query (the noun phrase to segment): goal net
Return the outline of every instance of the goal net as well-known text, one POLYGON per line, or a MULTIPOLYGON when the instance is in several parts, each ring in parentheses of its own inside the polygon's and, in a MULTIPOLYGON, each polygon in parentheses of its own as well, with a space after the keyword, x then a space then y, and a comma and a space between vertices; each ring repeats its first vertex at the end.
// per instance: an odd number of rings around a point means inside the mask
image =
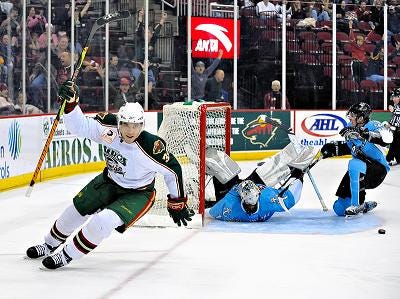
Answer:
MULTIPOLYGON (((231 108, 229 104, 223 103, 201 103, 197 102, 187 103, 181 102, 163 106, 163 119, 158 134, 162 138, 166 141, 168 151, 176 156, 182 167, 185 193, 188 197, 188 207, 194 210, 196 214, 192 221, 187 225, 191 227, 198 227, 202 225, 202 220, 204 213, 205 200, 215 200, 214 189, 211 178, 207 176, 206 171, 205 158, 206 148, 211 147, 226 152, 229 156, 230 148, 231 108)), ((177 226, 168 215, 166 204, 168 189, 162 176, 158 175, 156 179, 156 183, 155 187, 157 191, 156 201, 152 208, 143 218, 138 221, 137 225, 148 226, 177 226)))

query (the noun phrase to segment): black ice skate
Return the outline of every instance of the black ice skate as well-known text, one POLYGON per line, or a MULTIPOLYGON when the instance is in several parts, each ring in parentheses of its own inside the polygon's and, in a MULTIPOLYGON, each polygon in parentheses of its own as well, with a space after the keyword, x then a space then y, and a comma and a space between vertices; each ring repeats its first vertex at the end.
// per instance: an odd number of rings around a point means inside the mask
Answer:
POLYGON ((26 254, 29 258, 34 259, 48 256, 49 255, 56 250, 57 247, 53 247, 49 245, 46 243, 43 244, 34 246, 33 246, 27 249, 26 254))
POLYGON ((67 253, 66 253, 64 249, 61 252, 54 254, 45 258, 42 262, 43 266, 47 268, 53 270, 62 267, 66 265, 73 260, 72 259, 67 253))
POLYGON ((364 214, 370 211, 376 207, 377 205, 378 204, 374 201, 367 201, 369 202, 364 202, 363 204, 355 206, 351 206, 346 209, 345 212, 345 216, 348 217, 353 217, 360 214, 360 213, 364 214))
POLYGON ((363 206, 364 206, 363 212, 364 214, 372 210, 377 207, 377 202, 373 201, 366 201, 368 202, 364 202, 363 206))

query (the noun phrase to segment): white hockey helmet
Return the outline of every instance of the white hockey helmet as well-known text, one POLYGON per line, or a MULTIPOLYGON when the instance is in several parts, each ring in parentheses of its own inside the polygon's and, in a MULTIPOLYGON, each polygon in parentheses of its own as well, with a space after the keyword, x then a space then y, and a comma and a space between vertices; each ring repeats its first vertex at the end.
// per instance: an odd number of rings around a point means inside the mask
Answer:
POLYGON ((141 105, 137 102, 133 103, 128 102, 121 106, 117 114, 117 124, 119 133, 121 138, 121 133, 120 126, 121 122, 127 123, 142 124, 142 126, 140 132, 143 130, 144 126, 144 111, 141 105))
POLYGON ((258 210, 259 202, 259 198, 261 191, 260 189, 253 181, 249 180, 245 180, 239 184, 237 190, 239 195, 241 199, 241 204, 243 208, 248 214, 252 214, 256 212, 258 210))
POLYGON ((119 125, 120 122, 131 123, 144 123, 144 111, 141 105, 137 102, 133 103, 128 102, 120 108, 117 114, 117 119, 119 125))

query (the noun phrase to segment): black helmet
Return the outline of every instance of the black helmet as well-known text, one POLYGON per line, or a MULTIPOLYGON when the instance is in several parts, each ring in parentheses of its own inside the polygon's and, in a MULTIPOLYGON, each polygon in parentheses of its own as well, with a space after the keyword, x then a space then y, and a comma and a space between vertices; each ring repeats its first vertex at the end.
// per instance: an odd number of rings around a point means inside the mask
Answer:
POLYGON ((348 116, 350 113, 355 115, 357 119, 357 120, 361 117, 363 118, 363 122, 366 123, 368 122, 370 118, 370 114, 372 113, 372 110, 369 104, 363 102, 359 102, 361 103, 354 104, 350 107, 347 113, 348 116))
POLYGON ((400 88, 397 88, 393 89, 393 90, 391 94, 391 98, 394 97, 400 97, 400 88))

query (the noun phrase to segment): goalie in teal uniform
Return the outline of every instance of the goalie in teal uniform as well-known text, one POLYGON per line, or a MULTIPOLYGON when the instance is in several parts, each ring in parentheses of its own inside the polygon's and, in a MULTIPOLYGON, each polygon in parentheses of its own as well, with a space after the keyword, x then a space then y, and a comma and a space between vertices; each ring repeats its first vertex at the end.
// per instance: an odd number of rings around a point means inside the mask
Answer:
POLYGON ((226 221, 249 222, 258 222, 267 221, 274 213, 288 211, 299 201, 303 185, 303 176, 306 171, 315 164, 319 156, 319 151, 315 148, 307 146, 295 145, 291 143, 279 153, 267 159, 252 172, 245 180, 241 181, 238 176, 240 169, 229 157, 220 152, 219 157, 211 150, 207 151, 207 157, 206 162, 208 174, 212 175, 214 184, 216 189, 217 201, 208 211, 209 215, 216 219, 226 221))

